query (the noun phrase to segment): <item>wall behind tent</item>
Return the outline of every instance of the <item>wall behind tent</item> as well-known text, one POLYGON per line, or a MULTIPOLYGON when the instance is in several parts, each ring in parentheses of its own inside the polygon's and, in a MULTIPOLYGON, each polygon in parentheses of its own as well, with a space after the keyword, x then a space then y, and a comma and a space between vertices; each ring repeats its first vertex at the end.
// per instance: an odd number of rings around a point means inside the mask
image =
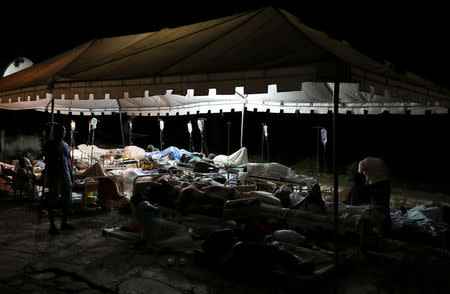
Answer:
POLYGON ((0 160, 9 161, 16 159, 26 150, 32 152, 33 154, 37 154, 41 152, 41 139, 42 131, 45 127, 45 123, 40 116, 34 111, 12 111, 0 110, 0 160))
MULTIPOLYGON (((380 114, 382 115, 339 115, 337 130, 337 165, 340 172, 346 172, 351 165, 368 155, 384 158, 393 177, 418 184, 430 184, 450 192, 447 169, 450 165, 450 142, 445 139, 448 135, 449 115, 427 115, 421 116, 380 114)), ((323 143, 319 142, 319 156, 321 171, 332 172, 332 114, 293 114, 245 112, 243 145, 248 148, 250 160, 261 160, 262 123, 267 123, 270 161, 312 170, 316 168, 317 131, 316 126, 325 127, 329 134, 324 155, 323 143)), ((129 135, 128 120, 132 119, 132 143, 144 149, 149 143, 160 148, 160 131, 158 119, 164 119, 163 141, 165 148, 172 146, 189 150, 189 134, 187 128, 188 121, 192 121, 194 150, 200 151, 201 138, 197 123, 198 118, 206 118, 206 135, 205 139, 210 153, 227 154, 227 122, 231 122, 230 154, 240 149, 240 130, 241 112, 234 113, 200 114, 181 116, 137 116, 123 115, 122 120, 124 129, 125 145, 129 145, 129 135)), ((51 118, 50 114, 34 111, 8 111, 0 110, 0 120, 9 150, 13 147, 18 155, 23 149, 36 150, 40 135, 46 124, 51 118), (15 145, 11 142, 21 142, 15 145)), ((103 148, 111 148, 122 147, 122 141, 119 114, 96 116, 98 122, 93 144, 103 148)), ((90 115, 82 116, 55 114, 55 121, 64 124, 69 132, 71 119, 76 121, 75 145, 88 144, 90 115)), ((1 150, 3 158, 16 156, 1 150)), ((70 133, 67 131, 66 142, 70 143, 70 133)), ((267 160, 266 148, 263 160, 267 160)))

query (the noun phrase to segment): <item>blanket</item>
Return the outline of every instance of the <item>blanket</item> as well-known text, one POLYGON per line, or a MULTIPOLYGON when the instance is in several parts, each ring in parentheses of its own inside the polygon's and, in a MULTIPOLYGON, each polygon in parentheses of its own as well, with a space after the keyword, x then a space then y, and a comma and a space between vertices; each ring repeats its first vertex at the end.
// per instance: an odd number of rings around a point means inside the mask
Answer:
POLYGON ((278 163, 273 162, 271 163, 247 163, 247 176, 254 177, 258 177, 275 180, 282 181, 298 182, 303 183, 310 187, 315 183, 315 179, 301 175, 297 175, 292 169, 288 167, 278 163))
POLYGON ((214 164, 216 164, 220 166, 235 167, 241 167, 245 166, 248 162, 248 158, 247 149, 246 147, 243 147, 229 156, 225 155, 217 155, 213 160, 214 164))

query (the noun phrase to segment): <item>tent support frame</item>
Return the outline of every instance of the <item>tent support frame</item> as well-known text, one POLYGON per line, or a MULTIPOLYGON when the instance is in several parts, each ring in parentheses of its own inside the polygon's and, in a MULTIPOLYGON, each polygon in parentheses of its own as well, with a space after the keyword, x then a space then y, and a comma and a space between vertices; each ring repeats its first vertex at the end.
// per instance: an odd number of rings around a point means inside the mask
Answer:
POLYGON ((338 221, 338 212, 339 214, 338 205, 338 179, 336 161, 336 138, 337 122, 339 105, 339 101, 340 83, 335 81, 333 94, 334 100, 333 123, 333 146, 332 150, 333 160, 333 174, 334 178, 333 185, 333 191, 334 213, 334 242, 335 258, 336 266, 338 263, 338 230, 339 226, 338 221))
POLYGON ((243 100, 242 108, 241 121, 241 125, 240 142, 240 148, 243 148, 243 134, 244 120, 244 116, 246 107, 247 99, 248 95, 244 95, 236 91, 235 90, 235 94, 242 98, 243 100))
POLYGON ((122 114, 121 108, 120 106, 120 102, 119 105, 119 115, 120 125, 121 131, 122 143, 124 149, 125 146, 125 141, 123 129, 122 114))

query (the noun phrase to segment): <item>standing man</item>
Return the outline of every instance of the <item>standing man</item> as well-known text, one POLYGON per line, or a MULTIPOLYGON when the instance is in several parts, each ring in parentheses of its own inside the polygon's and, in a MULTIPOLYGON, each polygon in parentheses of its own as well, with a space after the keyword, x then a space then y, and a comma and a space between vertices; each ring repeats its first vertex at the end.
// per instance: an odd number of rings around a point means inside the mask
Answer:
MULTIPOLYGON (((60 124, 53 124, 53 136, 49 135, 49 139, 44 149, 46 176, 46 185, 49 189, 48 200, 49 209, 48 214, 50 222, 49 234, 58 234, 59 232, 55 225, 54 215, 54 211, 57 204, 58 197, 61 196, 62 209, 61 230, 72 230, 76 228, 67 222, 67 217, 71 201, 72 174, 71 169, 69 145, 64 140, 66 131, 64 126, 60 124)), ((51 132, 51 126, 49 126, 49 132, 51 132)))
POLYGON ((385 216, 385 220, 383 223, 383 229, 384 233, 389 234, 391 230, 390 204, 391 184, 390 185, 388 170, 383 160, 379 158, 369 156, 359 162, 358 168, 358 172, 363 174, 365 177, 371 199, 371 203, 385 216))

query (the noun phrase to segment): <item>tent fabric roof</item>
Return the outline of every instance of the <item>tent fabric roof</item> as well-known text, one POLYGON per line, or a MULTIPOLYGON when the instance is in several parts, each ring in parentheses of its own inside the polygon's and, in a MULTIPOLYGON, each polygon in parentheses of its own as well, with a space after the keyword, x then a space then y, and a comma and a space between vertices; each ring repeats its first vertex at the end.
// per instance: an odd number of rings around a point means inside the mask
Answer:
POLYGON ((362 54, 345 43, 331 39, 325 34, 303 25, 298 18, 284 10, 270 7, 260 9, 171 29, 166 28, 155 32, 92 40, 12 75, 0 79, 0 96, 2 103, 43 99, 49 94, 58 99, 72 100, 140 98, 165 95, 169 89, 174 95, 184 95, 192 88, 196 96, 208 95, 211 89, 215 89, 219 95, 234 94, 237 87, 244 87, 244 94, 268 93, 268 85, 276 84, 278 92, 301 91, 303 82, 335 82, 358 83, 360 91, 383 96, 388 88, 391 96, 425 104, 438 102, 441 106, 448 107, 450 99, 450 92, 413 74, 402 75, 362 54))

